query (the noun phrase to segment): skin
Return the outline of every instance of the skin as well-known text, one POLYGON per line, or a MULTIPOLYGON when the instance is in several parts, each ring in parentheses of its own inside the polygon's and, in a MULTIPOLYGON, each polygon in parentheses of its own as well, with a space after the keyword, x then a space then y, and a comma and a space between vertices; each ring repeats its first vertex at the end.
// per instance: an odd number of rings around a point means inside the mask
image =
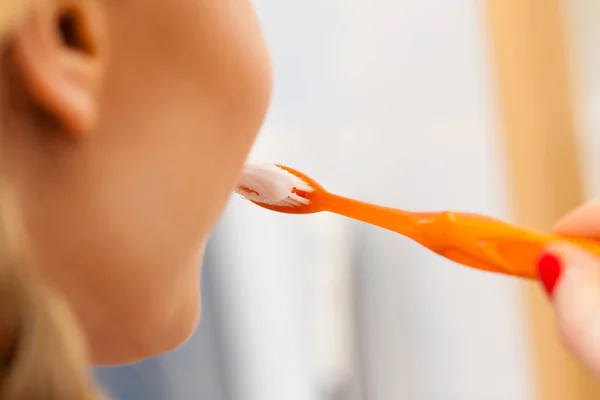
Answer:
POLYGON ((17 26, 3 38, 0 65, 0 170, 18 202, 30 239, 30 249, 37 268, 65 297, 79 319, 96 364, 118 364, 131 362, 171 350, 181 344, 194 332, 200 313, 199 275, 204 244, 233 187, 267 110, 271 89, 270 67, 267 52, 249 0, 40 0, 17 26), (76 14, 66 35, 60 32, 59 21, 76 14))
MULTIPOLYGON (((562 266, 562 271, 551 295, 552 304, 556 313, 558 330, 561 338, 569 350, 600 379, 600 257, 574 246, 566 244, 558 244, 549 247, 546 251, 554 255, 559 259, 562 266)), ((555 229, 556 233, 565 235, 590 238, 596 240, 600 240, 600 202, 593 202, 583 205, 567 215, 558 223, 555 229)))

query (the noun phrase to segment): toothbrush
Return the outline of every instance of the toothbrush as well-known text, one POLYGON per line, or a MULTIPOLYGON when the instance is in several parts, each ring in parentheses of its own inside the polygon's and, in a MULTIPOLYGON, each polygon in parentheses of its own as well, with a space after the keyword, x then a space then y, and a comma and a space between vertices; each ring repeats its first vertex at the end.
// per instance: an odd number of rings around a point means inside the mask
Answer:
POLYGON ((250 164, 245 166, 238 182, 236 193, 262 207, 273 211, 291 214, 308 214, 327 211, 377 226, 400 234, 413 240, 432 251, 446 258, 463 265, 481 270, 526 278, 536 278, 536 261, 545 246, 551 243, 568 241, 600 256, 600 243, 588 239, 561 237, 530 230, 479 214, 446 211, 440 212, 415 212, 375 205, 340 196, 329 192, 315 180, 300 172, 288 167, 272 164, 250 164))

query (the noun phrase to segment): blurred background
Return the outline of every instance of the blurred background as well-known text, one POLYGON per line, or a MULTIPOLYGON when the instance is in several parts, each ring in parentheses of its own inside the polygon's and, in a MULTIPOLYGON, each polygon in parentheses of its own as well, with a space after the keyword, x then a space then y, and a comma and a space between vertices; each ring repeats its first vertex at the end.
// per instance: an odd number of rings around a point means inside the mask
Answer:
MULTIPOLYGON (((98 378, 116 399, 299 400, 536 400, 541 398, 530 336, 525 292, 539 290, 531 283, 463 268, 441 258, 396 234, 331 215, 293 216, 277 215, 233 197, 210 242, 203 270, 203 317, 198 331, 187 344, 175 352, 132 366, 97 369, 98 378)), ((271 109, 250 160, 287 164, 311 175, 333 191, 367 201, 414 210, 467 210, 515 220, 512 210, 491 50, 483 2, 471 0, 306 0, 302 1, 254 0, 273 58, 275 85, 271 109)), ((600 3, 590 0, 572 0, 566 8, 575 73, 581 153, 587 197, 600 189, 600 178, 589 171, 600 171, 600 53, 598 49, 600 3)))

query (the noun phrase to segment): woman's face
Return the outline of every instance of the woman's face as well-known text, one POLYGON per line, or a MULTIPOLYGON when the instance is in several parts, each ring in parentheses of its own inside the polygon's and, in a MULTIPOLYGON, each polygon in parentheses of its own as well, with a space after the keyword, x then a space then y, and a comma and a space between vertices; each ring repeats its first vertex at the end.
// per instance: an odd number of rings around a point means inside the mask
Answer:
POLYGON ((98 116, 91 129, 78 136, 57 133, 46 123, 35 124, 24 139, 13 139, 9 148, 16 155, 11 161, 37 259, 47 275, 66 293, 85 328, 97 363, 108 363, 131 360, 171 349, 187 338, 196 326, 199 310, 199 273, 204 244, 236 181, 240 169, 262 122, 270 97, 270 67, 266 49, 249 0, 77 0, 98 3, 106 33, 106 66, 97 90, 98 116))

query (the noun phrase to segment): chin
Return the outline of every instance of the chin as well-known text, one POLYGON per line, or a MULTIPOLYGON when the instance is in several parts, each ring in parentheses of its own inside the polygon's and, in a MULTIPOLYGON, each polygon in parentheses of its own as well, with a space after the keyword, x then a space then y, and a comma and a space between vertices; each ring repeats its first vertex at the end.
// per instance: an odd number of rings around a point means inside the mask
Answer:
POLYGON ((198 291, 195 301, 189 301, 182 305, 177 312, 167 318, 155 318, 144 321, 136 321, 136 324, 129 324, 127 330, 118 332, 114 329, 112 333, 116 341, 90 342, 91 354, 91 364, 97 366, 115 366, 135 363, 156 356, 176 350, 187 342, 195 332, 200 320, 201 311, 200 296, 198 291))

